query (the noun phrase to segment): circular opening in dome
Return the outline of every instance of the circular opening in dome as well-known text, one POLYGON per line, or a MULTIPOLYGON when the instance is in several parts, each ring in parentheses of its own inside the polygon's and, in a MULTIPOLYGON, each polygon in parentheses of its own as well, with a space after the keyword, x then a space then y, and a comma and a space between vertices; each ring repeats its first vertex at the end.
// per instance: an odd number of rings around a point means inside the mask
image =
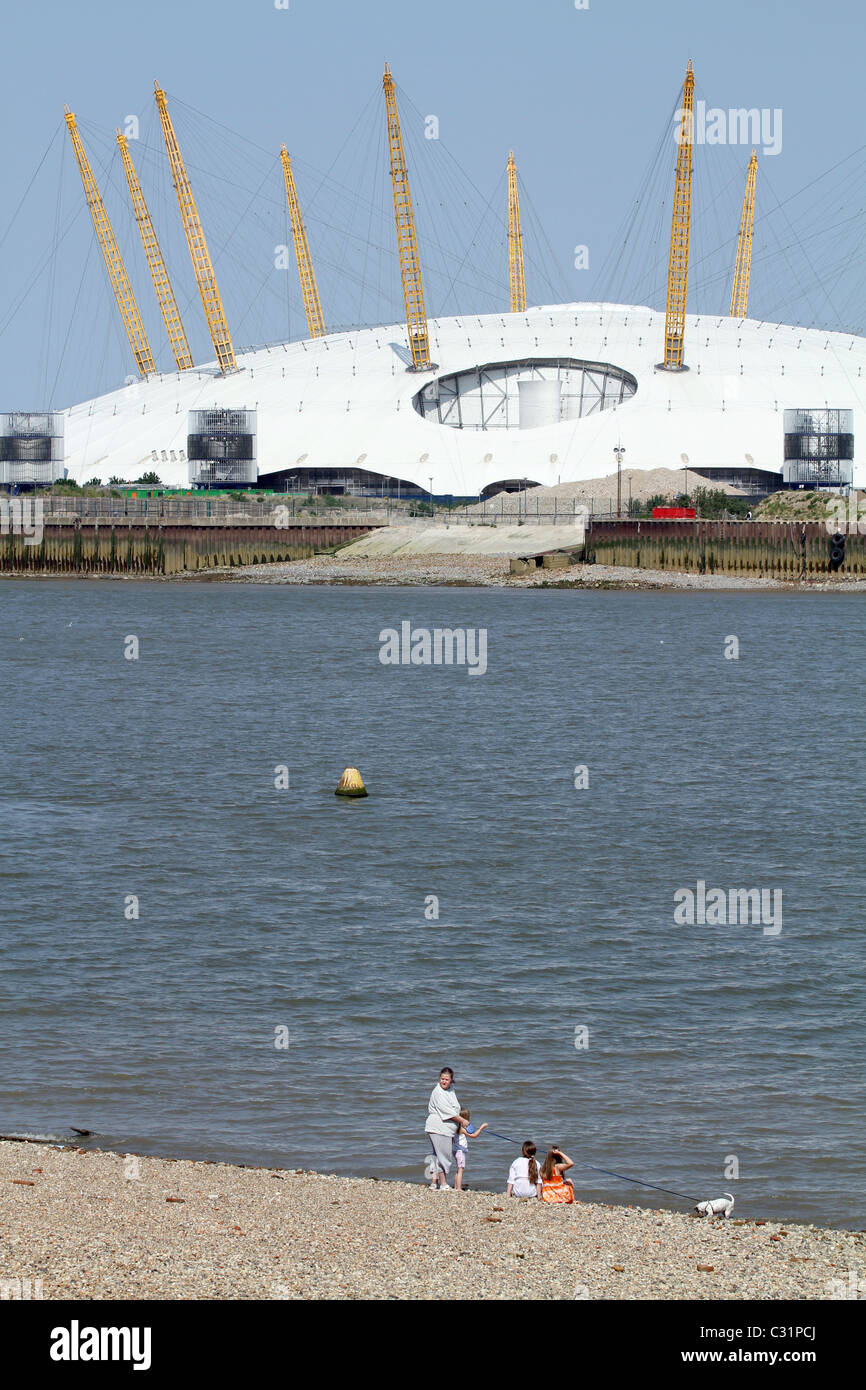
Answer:
POLYGON ((638 391, 634 375, 614 365, 571 358, 528 358, 482 365, 440 377, 426 384, 413 399, 414 408, 425 420, 457 429, 533 429, 567 422, 622 405, 638 391))

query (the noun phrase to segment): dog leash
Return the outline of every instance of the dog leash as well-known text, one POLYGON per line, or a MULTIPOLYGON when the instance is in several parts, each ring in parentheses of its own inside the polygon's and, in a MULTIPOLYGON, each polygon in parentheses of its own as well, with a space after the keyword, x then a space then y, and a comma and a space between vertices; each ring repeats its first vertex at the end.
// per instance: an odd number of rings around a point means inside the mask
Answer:
MULTIPOLYGON (((650 1183, 587 1163, 582 1162, 575 1165, 600 1173, 617 1178, 631 1184, 663 1192, 668 1195, 672 1195, 695 1204, 699 1199, 650 1183)), ((496 1137, 512 1145, 519 1146, 521 1141, 503 1135, 488 1128, 488 1132, 491 1136, 496 1137)))

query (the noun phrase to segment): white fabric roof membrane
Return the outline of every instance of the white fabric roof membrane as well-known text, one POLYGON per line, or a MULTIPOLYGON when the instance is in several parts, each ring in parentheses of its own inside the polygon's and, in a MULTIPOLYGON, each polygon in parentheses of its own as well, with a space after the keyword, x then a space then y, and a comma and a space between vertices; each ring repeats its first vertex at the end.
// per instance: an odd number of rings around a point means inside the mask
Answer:
MULTIPOLYGON (((752 466, 780 472, 783 460, 783 413, 786 408, 852 408, 856 441, 866 402, 866 339, 840 333, 710 315, 687 316, 684 373, 669 373, 656 367, 663 356, 664 314, 646 307, 577 303, 528 309, 526 313, 460 317, 430 321, 430 348, 437 370, 423 375, 408 372, 405 324, 371 328, 239 353, 237 373, 222 378, 213 364, 130 384, 65 411, 66 465, 75 481, 114 476, 132 479, 152 467, 169 486, 187 485, 186 442, 189 410, 199 408, 243 407, 257 410, 257 458, 260 475, 281 469, 358 467, 411 481, 438 494, 477 495, 487 483, 524 477, 541 484, 576 481, 610 473, 616 445, 625 447, 627 468, 681 467, 684 453, 691 468, 752 466), (534 358, 564 358, 611 364, 635 376, 637 394, 614 408, 534 429, 456 429, 422 417, 412 405, 415 394, 435 378, 499 362, 529 361, 534 358)), ((855 483, 866 483, 855 457, 855 483)))

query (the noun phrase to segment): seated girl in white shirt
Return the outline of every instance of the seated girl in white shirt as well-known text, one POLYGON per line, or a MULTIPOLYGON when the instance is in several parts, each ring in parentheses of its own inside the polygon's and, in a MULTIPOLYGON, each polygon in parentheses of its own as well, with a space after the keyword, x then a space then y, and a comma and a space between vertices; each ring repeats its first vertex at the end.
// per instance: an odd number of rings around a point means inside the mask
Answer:
POLYGON ((540 1198, 542 1187, 540 1175, 535 1156, 537 1151, 535 1144, 528 1141, 522 1145, 522 1156, 512 1163, 509 1173, 507 1188, 507 1195, 523 1198, 540 1198))

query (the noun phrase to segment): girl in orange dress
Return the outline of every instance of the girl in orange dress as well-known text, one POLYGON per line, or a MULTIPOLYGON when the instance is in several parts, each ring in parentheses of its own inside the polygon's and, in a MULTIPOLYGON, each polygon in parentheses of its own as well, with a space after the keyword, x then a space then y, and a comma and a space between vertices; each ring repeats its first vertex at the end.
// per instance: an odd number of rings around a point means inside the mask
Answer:
POLYGON ((540 1171, 540 1178, 542 1186, 541 1200, 549 1203, 562 1204, 572 1204, 574 1200, 574 1192, 571 1180, 564 1178, 563 1174, 574 1165, 572 1160, 559 1148, 550 1149, 540 1171))

